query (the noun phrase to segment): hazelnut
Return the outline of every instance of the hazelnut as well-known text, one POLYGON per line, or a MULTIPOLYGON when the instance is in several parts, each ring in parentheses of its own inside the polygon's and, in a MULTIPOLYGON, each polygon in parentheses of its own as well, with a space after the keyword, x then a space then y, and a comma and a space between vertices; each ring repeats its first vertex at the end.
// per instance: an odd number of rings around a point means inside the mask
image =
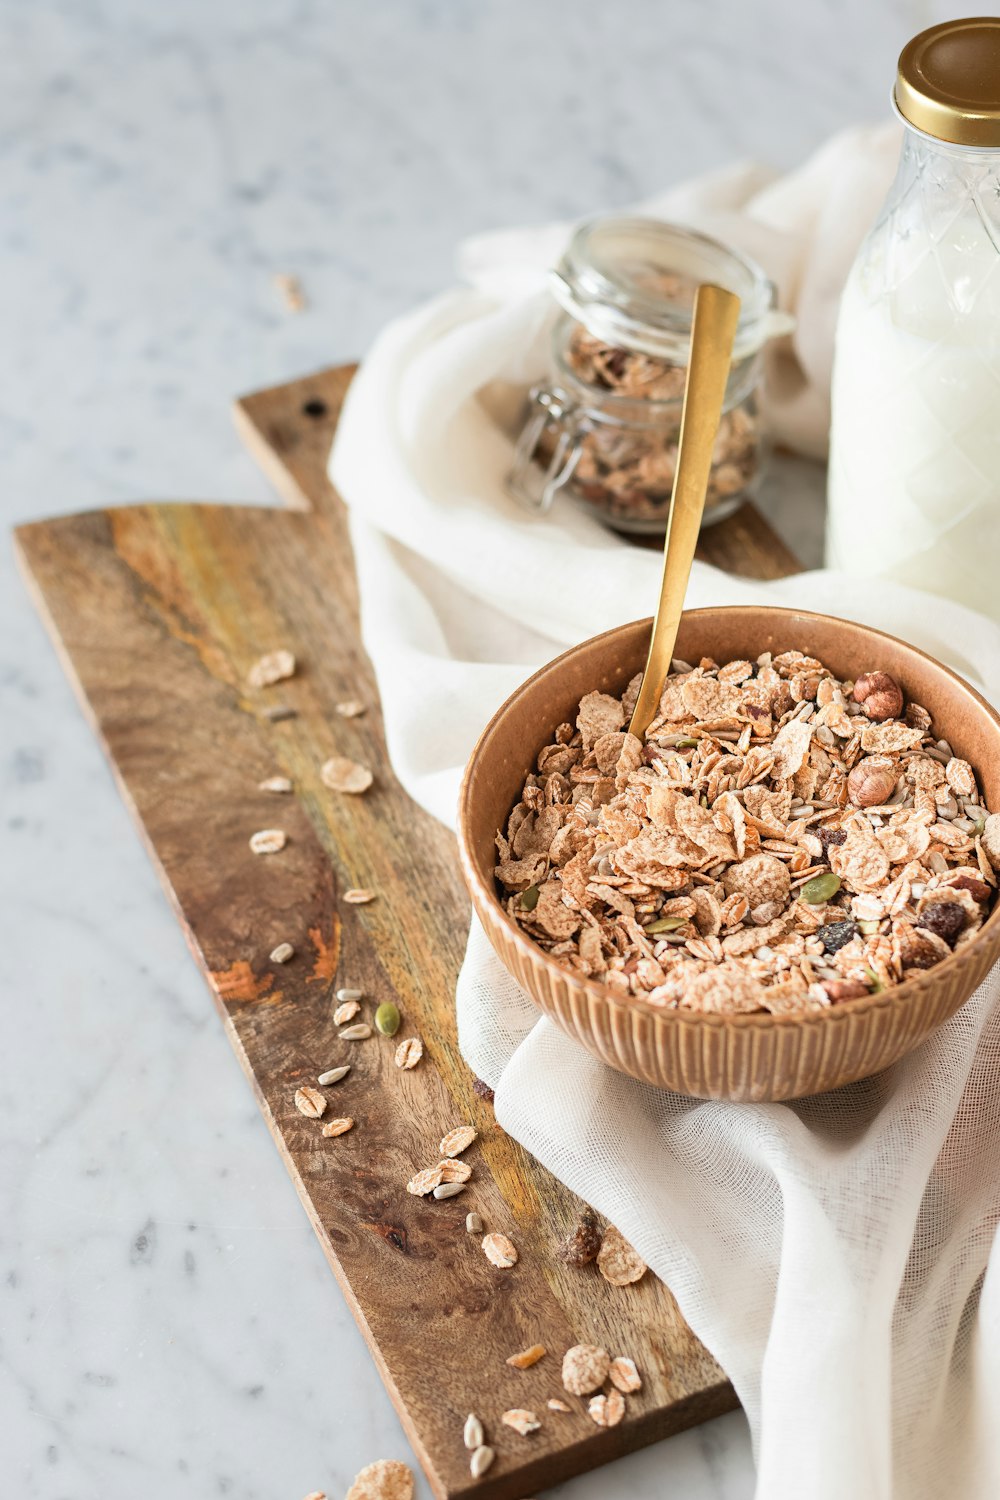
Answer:
POLYGON ((859 808, 879 806, 887 802, 894 792, 896 784, 896 770, 892 761, 884 757, 872 756, 863 759, 854 766, 848 778, 848 792, 851 802, 859 808))
POLYGON ((836 980, 826 982, 823 986, 829 999, 832 1004, 859 997, 870 993, 869 987, 863 982, 858 980, 836 980))
POLYGON ((904 697, 901 689, 894 679, 884 672, 864 673, 855 683, 853 694, 854 701, 861 704, 868 717, 877 723, 896 718, 901 714, 904 704, 904 697))

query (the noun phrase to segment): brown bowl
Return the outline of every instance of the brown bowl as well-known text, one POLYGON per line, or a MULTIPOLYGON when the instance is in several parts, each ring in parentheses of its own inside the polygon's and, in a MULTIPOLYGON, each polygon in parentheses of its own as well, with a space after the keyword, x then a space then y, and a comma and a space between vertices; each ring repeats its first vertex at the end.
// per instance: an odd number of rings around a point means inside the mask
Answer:
MULTIPOLYGON (((527 680, 493 716, 472 754, 460 793, 459 834, 462 867, 476 911, 500 960, 543 1012, 598 1057, 635 1078, 691 1096, 760 1101, 785 1100, 823 1092, 881 1071, 913 1048, 966 1001, 1000 956, 1000 904, 977 934, 951 957, 886 991, 799 1016, 762 1013, 723 1015, 658 1009, 639 999, 623 1000, 601 984, 572 973, 543 952, 503 910, 494 881, 495 835, 505 824, 538 753, 561 722, 574 721, 582 695, 596 689, 619 696, 644 663, 652 623, 646 619, 606 632, 564 653, 527 680)), ((1000 810, 1000 716, 961 678, 922 652, 886 634, 833 617, 781 608, 737 606, 691 610, 682 617, 675 655, 694 662, 707 655, 720 663, 795 649, 817 656, 842 679, 881 669, 896 678, 907 696, 932 713, 935 731, 975 768, 988 806, 1000 810)))

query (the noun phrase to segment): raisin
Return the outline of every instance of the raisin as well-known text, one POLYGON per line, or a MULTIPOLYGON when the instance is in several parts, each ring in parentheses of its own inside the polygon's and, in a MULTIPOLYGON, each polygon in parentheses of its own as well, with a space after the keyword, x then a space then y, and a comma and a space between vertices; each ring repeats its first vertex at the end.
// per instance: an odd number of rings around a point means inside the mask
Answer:
POLYGON ((856 923, 852 920, 843 920, 826 924, 819 928, 816 935, 822 942, 826 953, 833 954, 843 947, 853 939, 857 932, 856 923))
POLYGON ((838 846, 844 844, 847 838, 846 829, 823 827, 818 830, 818 836, 823 848, 824 855, 828 854, 830 846, 838 846))
POLYGON ((581 1217, 576 1227, 560 1244, 557 1251, 559 1258, 568 1265, 575 1268, 580 1268, 595 1260, 601 1247, 603 1237, 594 1214, 588 1210, 581 1217))
POLYGON ((494 1100, 494 1090, 483 1080, 474 1076, 473 1083, 473 1091, 476 1096, 492 1104, 494 1100))
POLYGON ((941 937, 952 946, 965 924, 965 909, 957 902, 935 902, 926 906, 917 919, 916 925, 941 937))

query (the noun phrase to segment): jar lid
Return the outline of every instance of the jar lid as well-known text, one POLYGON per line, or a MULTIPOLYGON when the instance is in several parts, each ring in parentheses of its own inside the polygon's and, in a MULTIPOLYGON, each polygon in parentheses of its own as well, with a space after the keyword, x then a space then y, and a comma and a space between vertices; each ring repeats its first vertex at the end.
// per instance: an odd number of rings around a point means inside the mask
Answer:
POLYGON ((768 339, 792 331, 795 319, 774 309, 775 287, 755 262, 711 237, 661 220, 637 217, 603 217, 585 221, 577 229, 557 266, 550 272, 553 292, 560 305, 604 343, 685 363, 688 357, 695 290, 703 282, 717 283, 741 298, 741 312, 734 345, 734 360, 755 353, 768 339))
POLYGON ((952 20, 924 30, 907 44, 899 58, 894 101, 905 122, 942 141, 969 147, 1000 147, 1000 16, 952 20))

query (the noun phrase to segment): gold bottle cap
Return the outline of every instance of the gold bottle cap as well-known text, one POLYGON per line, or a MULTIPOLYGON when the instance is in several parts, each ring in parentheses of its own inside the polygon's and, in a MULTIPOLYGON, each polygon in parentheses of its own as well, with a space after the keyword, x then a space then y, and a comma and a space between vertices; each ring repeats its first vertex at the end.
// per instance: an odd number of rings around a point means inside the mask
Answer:
POLYGON ((922 31, 907 44, 900 55, 895 90, 895 103, 902 117, 916 128, 943 141, 965 146, 1000 148, 1000 16, 952 20, 922 31))

